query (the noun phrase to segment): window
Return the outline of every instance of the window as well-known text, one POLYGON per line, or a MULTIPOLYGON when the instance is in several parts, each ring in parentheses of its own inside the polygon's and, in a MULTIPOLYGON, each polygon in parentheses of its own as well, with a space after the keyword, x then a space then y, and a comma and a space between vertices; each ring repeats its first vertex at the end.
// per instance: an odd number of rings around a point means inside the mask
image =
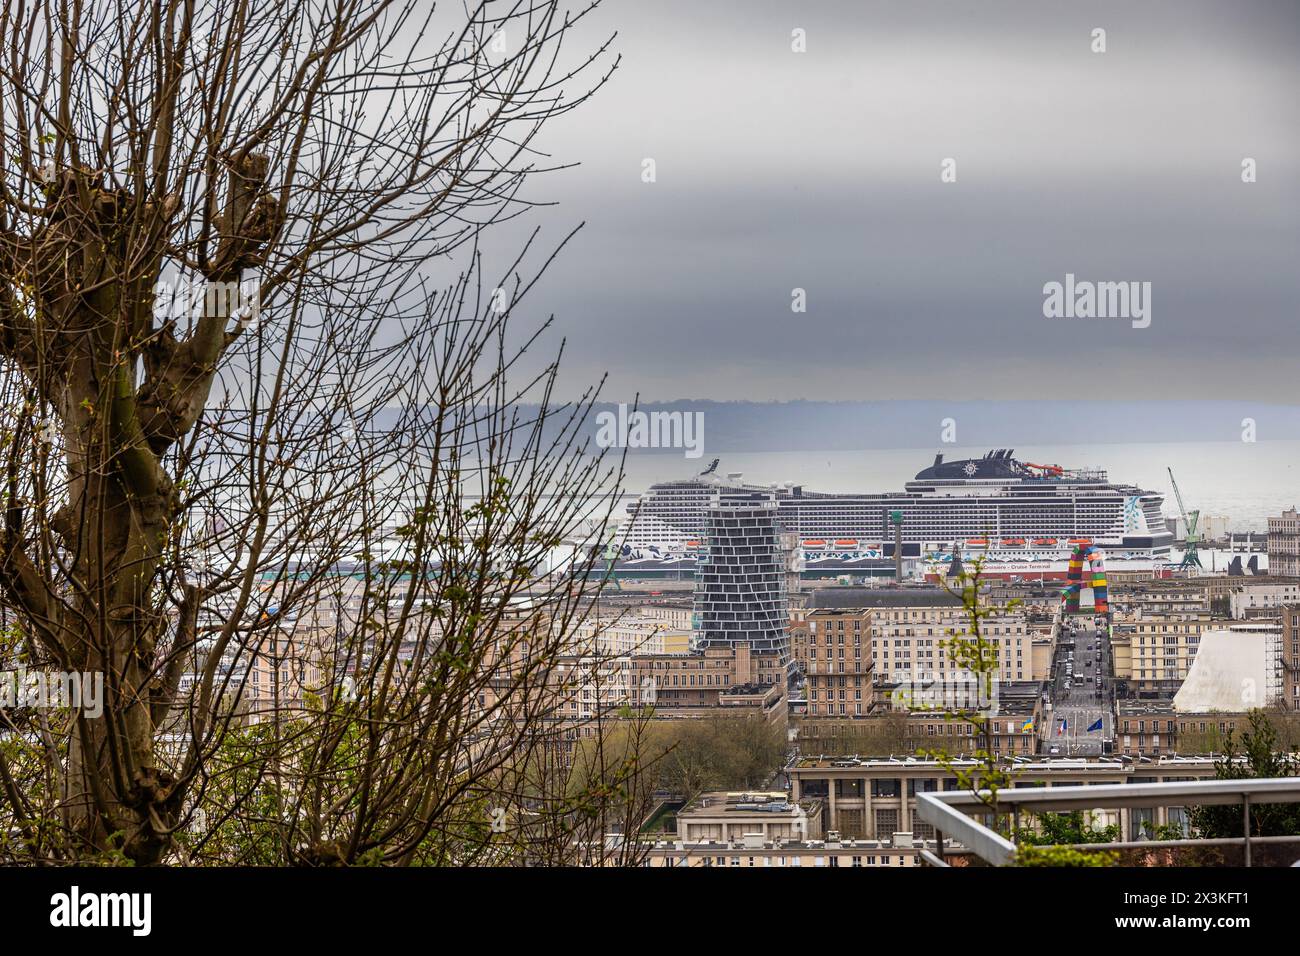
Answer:
POLYGON ((1190 827, 1187 809, 1184 807, 1169 807, 1167 811, 1168 823, 1172 826, 1176 826, 1185 838, 1190 831, 1190 827))
POLYGON ((876 779, 872 780, 872 797, 896 797, 900 796, 900 781, 896 778, 888 778, 886 779, 876 779))
POLYGON ((899 815, 898 811, 893 809, 879 809, 875 811, 876 839, 891 839, 898 829, 899 815))
POLYGON ((1154 808, 1130 808, 1130 840, 1140 840, 1150 838, 1149 827, 1154 825, 1154 808))

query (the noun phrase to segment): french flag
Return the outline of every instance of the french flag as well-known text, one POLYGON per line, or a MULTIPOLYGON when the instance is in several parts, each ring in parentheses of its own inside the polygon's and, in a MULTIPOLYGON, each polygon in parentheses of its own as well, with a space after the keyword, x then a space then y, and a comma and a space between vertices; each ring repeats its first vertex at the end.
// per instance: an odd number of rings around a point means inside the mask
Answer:
POLYGON ((1066 733, 1068 726, 1068 721, 1066 718, 1062 718, 1060 725, 1058 729, 1057 736, 1062 736, 1066 733))

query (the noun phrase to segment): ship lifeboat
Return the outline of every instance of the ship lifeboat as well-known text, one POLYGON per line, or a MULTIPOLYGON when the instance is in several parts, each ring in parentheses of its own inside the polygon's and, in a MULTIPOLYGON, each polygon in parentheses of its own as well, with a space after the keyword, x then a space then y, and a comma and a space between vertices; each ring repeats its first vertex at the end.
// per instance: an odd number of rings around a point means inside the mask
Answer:
POLYGON ((858 544, 857 539, 836 539, 834 543, 836 547, 847 548, 856 548, 858 544))
POLYGON ((989 539, 985 537, 975 538, 967 539, 965 543, 969 547, 988 547, 989 543, 989 539))
POLYGON ((1025 545, 1025 539, 1021 538, 1003 538, 1001 542, 1003 547, 1020 547, 1025 545))
POLYGON ((698 549, 700 546, 700 540, 687 540, 685 546, 686 548, 691 549, 698 549))
POLYGON ((824 547, 826 543, 824 539, 804 539, 802 542, 803 547, 808 548, 819 548, 824 547))
POLYGON ((1092 543, 1091 539, 1087 538, 1073 538, 1069 540, 1069 545, 1084 546, 1092 543))
POLYGON ((1033 542, 1034 545, 1038 547, 1043 547, 1056 546, 1059 541, 1055 538, 1036 538, 1033 542))

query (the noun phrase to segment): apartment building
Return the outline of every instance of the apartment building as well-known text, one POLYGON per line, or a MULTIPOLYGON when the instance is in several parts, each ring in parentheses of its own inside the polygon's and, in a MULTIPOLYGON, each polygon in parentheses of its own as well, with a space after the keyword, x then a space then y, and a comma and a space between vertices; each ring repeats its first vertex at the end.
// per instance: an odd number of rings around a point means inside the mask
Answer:
MULTIPOLYGON (((916 754, 931 750, 957 755, 970 754, 986 745, 983 737, 972 724, 950 716, 970 701, 963 699, 970 689, 964 684, 946 687, 940 681, 921 689, 906 685, 877 685, 873 710, 867 717, 846 719, 809 712, 791 718, 800 750, 806 754, 882 756, 916 754), (915 698, 917 689, 935 698, 952 691, 954 698, 941 708, 915 698)), ((1043 685, 1039 682, 998 683, 998 704, 985 712, 993 752, 1007 756, 1037 754, 1043 717, 1043 685)))
POLYGON ((1258 585, 1286 583, 1286 578, 1270 574, 1246 576, 1223 574, 1196 577, 1189 584, 1204 590, 1213 611, 1221 605, 1225 614, 1231 592, 1244 584, 1251 586, 1258 585))
POLYGON ((1270 576, 1291 578, 1300 577, 1300 514, 1293 508, 1283 512, 1280 516, 1267 518, 1267 539, 1268 569, 1270 576))
POLYGON ((1284 604, 1300 604, 1300 580, 1292 582, 1283 581, 1261 584, 1253 583, 1233 588, 1229 595, 1229 608, 1231 616, 1239 621, 1250 617, 1280 615, 1280 610, 1284 604))
MULTIPOLYGON (((903 607, 873 608, 871 619, 873 676, 877 682, 924 681, 951 675, 960 669, 949 646, 944 643, 955 636, 967 637, 969 624, 966 612, 959 606, 903 607)), ((986 618, 981 621, 981 636, 996 648, 1000 664, 999 677, 1003 681, 1032 680, 1046 675, 1035 675, 1032 642, 1024 615, 1015 612, 986 618)))
MULTIPOLYGON (((920 759, 856 759, 811 757, 800 760, 789 769, 793 800, 821 799, 825 804, 825 827, 846 838, 888 840, 895 834, 907 833, 911 839, 934 840, 933 830, 915 816, 916 793, 961 790, 953 770, 935 761, 920 759)), ((1146 760, 1131 760, 1122 758, 1080 759, 1007 760, 1002 766, 1011 775, 1014 787, 1059 786, 1175 781, 1213 778, 1215 771, 1213 759, 1163 756, 1146 760)), ((1182 823, 1187 818, 1184 807, 1163 807, 1095 811, 1094 820, 1099 826, 1117 822, 1131 839, 1142 835, 1146 824, 1182 823)), ((955 767, 974 767, 975 760, 956 762, 955 767)))
MULTIPOLYGON (((959 597, 937 587, 902 586, 898 587, 847 587, 818 589, 809 595, 810 608, 796 613, 793 627, 812 619, 818 614, 836 610, 844 615, 845 627, 852 627, 850 617, 861 617, 859 628, 865 630, 870 620, 872 677, 876 684, 904 681, 923 681, 951 675, 958 668, 945 642, 956 636, 965 636, 970 622, 959 597)), ((1034 638, 1042 636, 1040 631, 1031 631, 1028 614, 1022 607, 1012 612, 985 618, 981 623, 981 634, 998 648, 1000 663, 998 678, 1004 681, 1045 679, 1050 669, 1050 647, 1036 656, 1033 650, 1034 638)), ((801 666, 807 666, 807 654, 794 650, 801 666)), ((800 641, 808 635, 792 631, 792 641, 800 641)), ((848 669, 849 657, 846 651, 845 664, 848 669)))
MULTIPOLYGON (((985 747, 984 736, 970 723, 954 719, 943 712, 931 711, 912 713, 882 711, 852 724, 834 720, 800 717, 793 720, 802 752, 841 756, 856 755, 887 756, 939 751, 955 755, 968 755, 985 747)), ((1000 714, 988 719, 993 753, 1009 755, 1034 755, 1039 749, 1041 718, 1027 715, 1000 714)))
POLYGON ((697 716, 722 710, 738 714, 750 709, 776 723, 785 723, 785 666, 772 654, 753 654, 747 645, 739 644, 733 647, 715 647, 696 653, 636 656, 628 659, 630 671, 630 703, 635 706, 653 706, 659 716, 697 716))
POLYGON ((1247 726, 1247 715, 1243 713, 1194 713, 1176 712, 1170 700, 1125 699, 1117 702, 1117 720, 1114 753, 1137 757, 1176 753, 1191 754, 1221 753, 1228 736, 1247 726))
POLYGON ((1117 634, 1113 641, 1116 678, 1141 684, 1161 681, 1184 680, 1198 649, 1202 631, 1213 626, 1209 612, 1172 612, 1143 614, 1126 627, 1123 637, 1117 634))
POLYGON ((1282 611, 1281 665, 1282 701, 1288 710, 1300 710, 1300 604, 1283 606, 1282 611))
POLYGON ((755 713, 780 726, 786 720, 786 685, 783 668, 779 678, 772 672, 781 665, 773 655, 753 655, 747 645, 717 647, 697 652, 621 655, 565 655, 521 681, 517 675, 525 662, 520 644, 512 648, 514 666, 500 668, 485 685, 479 704, 505 720, 516 713, 533 715, 555 739, 561 753, 569 753, 578 741, 594 737, 598 730, 592 719, 599 716, 615 717, 626 708, 652 708, 655 719, 672 720, 721 714, 739 716, 755 713))
POLYGON ((1155 582, 1151 584, 1115 589, 1110 592, 1110 604, 1116 620, 1133 620, 1149 615, 1196 613, 1207 613, 1211 610, 1209 593, 1200 582, 1155 582))
POLYGON ((577 624, 573 631, 574 640, 588 653, 605 656, 662 655, 668 653, 686 653, 689 649, 691 629, 675 627, 662 621, 641 616, 633 611, 606 617, 594 613, 577 624))
POLYGON ((707 841, 693 844, 680 841, 659 841, 648 851, 645 865, 649 867, 716 867, 720 868, 777 867, 851 868, 864 867, 913 867, 921 865, 920 850, 924 848, 935 851, 935 843, 906 839, 907 834, 898 834, 897 841, 839 840, 765 842, 754 838, 731 843, 707 841))
POLYGON ((802 841, 819 840, 823 838, 822 802, 818 800, 792 802, 785 791, 710 792, 701 794, 676 813, 676 831, 678 839, 687 843, 711 842, 732 843, 758 838, 759 842, 802 841))
POLYGON ((660 602, 641 605, 634 609, 638 618, 664 625, 672 631, 683 631, 688 632, 692 629, 693 609, 690 603, 664 603, 660 602))
POLYGON ((1055 653, 1055 641, 1049 636, 1041 637, 1034 633, 1031 637, 1031 675, 1029 679, 1037 681, 1046 680, 1051 677, 1055 653))
POLYGON ((305 710, 312 698, 330 694, 330 684, 335 682, 329 662, 333 660, 333 631, 304 627, 288 629, 269 628, 248 644, 242 661, 245 666, 241 702, 245 706, 250 723, 260 723, 273 715, 305 710))
POLYGON ((790 626, 792 653, 796 665, 806 677, 806 714, 819 716, 863 717, 871 712, 873 695, 871 644, 872 611, 845 609, 819 609, 809 611, 803 619, 790 626))
MULTIPOLYGON (((943 605, 860 608, 824 608, 807 610, 790 628, 792 652, 796 664, 807 677, 807 715, 811 717, 863 717, 871 712, 871 686, 904 682, 924 685, 963 677, 948 641, 956 635, 966 636, 967 618, 961 606, 943 605)), ((1004 682, 1043 679, 1051 670, 1051 644, 1040 639, 1038 649, 1023 614, 1013 613, 987 618, 981 624, 981 635, 997 649, 1000 663, 998 678, 1004 682)))

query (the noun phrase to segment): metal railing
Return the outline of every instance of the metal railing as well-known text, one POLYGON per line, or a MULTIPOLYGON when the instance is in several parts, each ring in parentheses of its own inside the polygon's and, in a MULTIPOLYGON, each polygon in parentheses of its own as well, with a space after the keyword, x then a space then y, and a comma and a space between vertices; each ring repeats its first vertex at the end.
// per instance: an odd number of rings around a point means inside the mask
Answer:
MULTIPOLYGON (((1242 846, 1245 866, 1251 866, 1251 845, 1292 842, 1300 843, 1300 835, 1264 837, 1250 835, 1252 804, 1300 803, 1300 777, 1282 778, 1187 781, 1155 783, 999 789, 996 796, 996 813, 1011 818, 1014 829, 1019 827, 1021 812, 1031 813, 1130 808, 1241 805, 1244 836, 1230 838, 1132 841, 1076 845, 1081 850, 1155 849, 1194 846, 1242 846)), ((917 793, 915 813, 919 819, 935 827, 939 853, 921 852, 922 859, 930 865, 945 866, 943 839, 952 839, 987 863, 998 866, 1014 865, 1018 846, 970 815, 990 815, 988 792, 954 791, 917 793)))

